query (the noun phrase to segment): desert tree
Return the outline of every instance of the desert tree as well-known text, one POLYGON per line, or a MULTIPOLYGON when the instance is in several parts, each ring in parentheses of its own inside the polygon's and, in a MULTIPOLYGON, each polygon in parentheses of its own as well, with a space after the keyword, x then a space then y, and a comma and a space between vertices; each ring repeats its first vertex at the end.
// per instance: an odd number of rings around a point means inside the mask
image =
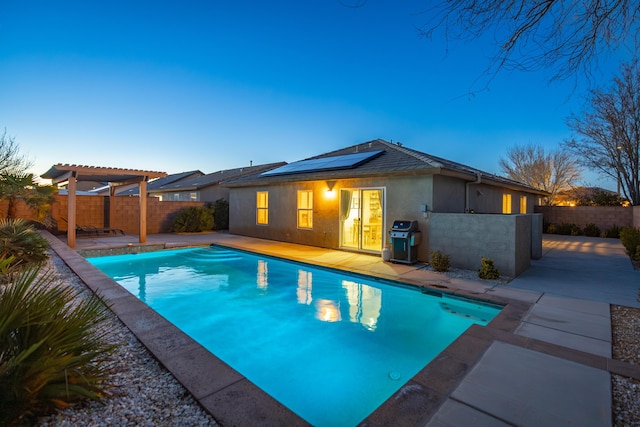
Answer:
POLYGON ((565 146, 577 155, 580 164, 618 181, 619 192, 634 205, 640 205, 640 63, 635 60, 621 66, 621 73, 614 78, 612 86, 608 90, 594 89, 589 92, 586 111, 580 115, 572 114, 567 121, 568 125, 576 134, 565 142, 565 146))
POLYGON ((546 152, 543 146, 532 144, 514 146, 508 149, 506 156, 500 159, 499 163, 504 174, 511 179, 528 185, 539 190, 549 193, 544 199, 544 204, 553 205, 559 192, 566 191, 573 188, 575 182, 581 178, 580 168, 571 152, 560 148, 546 152))
POLYGON ((16 218, 18 200, 23 200, 34 212, 37 220, 41 222, 46 218, 54 199, 54 187, 36 184, 33 174, 26 172, 32 165, 31 161, 21 154, 19 146, 13 137, 7 136, 6 128, 0 136, 0 200, 8 200, 6 218, 16 218))
POLYGON ((593 67, 606 60, 610 53, 620 49, 636 52, 640 41, 640 3, 636 0, 595 0, 573 1, 546 0, 437 0, 423 12, 428 22, 418 30, 422 36, 430 37, 437 31, 442 31, 447 39, 467 40, 492 35, 496 44, 496 51, 488 71, 492 75, 502 68, 508 69, 531 70, 543 69, 551 72, 550 80, 563 79, 581 74, 587 76, 591 75, 593 67))
POLYGON ((28 158, 21 154, 19 145, 15 140, 15 138, 8 135, 5 128, 3 132, 0 136, 0 174, 17 174, 15 175, 23 174, 32 166, 32 162, 28 158))

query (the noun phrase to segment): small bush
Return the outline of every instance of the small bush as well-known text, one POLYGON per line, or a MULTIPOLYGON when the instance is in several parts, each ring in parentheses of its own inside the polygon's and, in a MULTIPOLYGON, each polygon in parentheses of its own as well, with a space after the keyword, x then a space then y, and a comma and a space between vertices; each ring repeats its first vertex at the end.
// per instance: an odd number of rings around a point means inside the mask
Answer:
POLYGON ((556 225, 555 228, 555 234, 564 235, 569 235, 576 236, 581 234, 581 230, 580 229, 577 225, 573 224, 561 223, 563 224, 556 225))
POLYGON ((48 257, 48 242, 37 231, 34 227, 22 219, 0 219, 0 258, 5 259, 12 258, 12 267, 19 264, 23 265, 44 262, 48 257))
POLYGON ((549 234, 556 234, 556 226, 553 224, 548 224, 545 229, 545 232, 549 234))
POLYGON ((229 203, 224 198, 220 198, 213 203, 208 203, 207 208, 211 210, 214 216, 215 230, 228 230, 229 226, 229 203))
POLYGON ((583 230, 584 235, 590 237, 600 237, 600 229, 595 224, 591 223, 587 225, 586 225, 583 230))
POLYGON ((431 252, 431 261, 430 263, 433 269, 438 272, 447 272, 450 267, 450 260, 448 254, 442 254, 440 251, 436 250, 431 252))
POLYGON ((172 231, 177 232, 200 232, 214 229, 214 216, 210 209, 203 207, 191 206, 193 207, 187 207, 180 210, 171 227, 172 231))
POLYGON ((607 229, 604 233, 604 237, 611 238, 620 238, 620 234, 621 228, 615 225, 614 224, 611 228, 607 229))
POLYGON ((638 248, 640 245, 640 229, 635 228, 631 227, 625 227, 620 230, 620 238, 621 242, 625 248, 627 253, 631 259, 637 260, 640 258, 640 254, 638 248))
POLYGON ((495 267, 493 259, 482 257, 481 262, 481 267, 478 273, 478 278, 486 280, 494 280, 499 279, 500 275, 499 270, 495 267))
POLYGON ((116 347, 106 343, 104 338, 110 332, 103 322, 110 316, 109 310, 100 298, 94 295, 84 298, 71 288, 61 286, 53 274, 46 271, 41 272, 39 266, 30 266, 19 272, 11 283, 0 287, 0 425, 28 425, 28 418, 45 413, 56 407, 62 408, 84 399, 99 399, 106 393, 108 373, 112 367, 107 361, 108 356, 116 347))

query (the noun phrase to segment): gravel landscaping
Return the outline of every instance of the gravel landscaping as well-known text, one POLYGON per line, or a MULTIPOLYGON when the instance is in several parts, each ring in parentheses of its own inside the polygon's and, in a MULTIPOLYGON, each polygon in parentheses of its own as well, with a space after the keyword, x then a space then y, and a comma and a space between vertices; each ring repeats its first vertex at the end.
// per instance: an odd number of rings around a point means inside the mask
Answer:
MULTIPOLYGON (((612 330, 612 358, 640 366, 640 309, 620 306, 611 306, 612 330)), ((615 426, 640 426, 640 381, 617 375, 612 375, 613 409, 613 421, 615 426)))
MULTIPOLYGON (((114 343, 120 343, 118 351, 112 356, 115 367, 111 380, 111 395, 101 402, 89 402, 36 419, 35 426, 58 426, 217 426, 215 420, 203 409, 171 374, 158 363, 148 351, 114 315, 110 325, 114 332, 111 337, 114 343)), ((612 328, 612 358, 635 364, 640 364, 640 309, 612 306, 611 310, 612 328)), ((613 410, 613 422, 615 426, 640 426, 640 381, 612 374, 613 410)), ((89 293, 89 291, 75 274, 54 253, 48 264, 58 274, 65 284, 89 293)))
MULTIPOLYGON (((86 426, 216 426, 215 420, 205 411, 198 404, 186 390, 151 354, 114 314, 108 326, 113 329, 112 342, 120 344, 119 349, 112 356, 115 368, 112 374, 110 396, 101 402, 91 401, 75 407, 59 410, 53 415, 39 418, 35 425, 44 427, 53 426, 65 427, 86 426)), ((90 292, 83 283, 66 265, 59 257, 52 255, 49 264, 66 284, 87 293, 90 292)))

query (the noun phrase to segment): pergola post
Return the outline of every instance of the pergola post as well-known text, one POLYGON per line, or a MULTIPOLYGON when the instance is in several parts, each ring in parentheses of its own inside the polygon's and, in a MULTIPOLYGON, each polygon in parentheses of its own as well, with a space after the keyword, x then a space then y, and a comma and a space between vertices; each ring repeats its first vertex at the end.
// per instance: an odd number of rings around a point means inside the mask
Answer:
POLYGON ((139 243, 146 243, 147 227, 147 177, 139 182, 139 200, 140 205, 139 224, 139 243))
POLYGON ((68 230, 67 231, 67 243, 70 248, 74 248, 76 243, 76 172, 71 172, 68 182, 68 198, 67 221, 68 230))

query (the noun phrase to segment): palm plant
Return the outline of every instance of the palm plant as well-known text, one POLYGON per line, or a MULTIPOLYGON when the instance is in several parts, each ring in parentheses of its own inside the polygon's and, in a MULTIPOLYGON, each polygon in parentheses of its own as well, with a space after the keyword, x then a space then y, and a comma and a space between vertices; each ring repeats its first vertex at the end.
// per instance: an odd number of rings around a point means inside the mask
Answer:
POLYGON ((48 258, 48 242, 39 234, 35 228, 22 219, 0 219, 0 257, 5 258, 13 255, 15 262, 30 263, 42 263, 48 258))
POLYGON ((116 348, 104 339, 109 330, 104 324, 108 317, 109 310, 102 300, 93 294, 84 299, 77 290, 62 285, 51 271, 41 271, 39 266, 30 266, 18 273, 12 283, 0 287, 0 426, 27 422, 28 417, 56 407, 63 407, 83 399, 100 399, 107 391, 105 382, 110 366, 106 358, 116 348))
POLYGON ((8 200, 8 207, 6 217, 7 219, 16 218, 17 212, 17 200, 22 199, 35 213, 38 221, 42 221, 46 216, 54 199, 55 188, 52 186, 45 186, 39 185, 35 182, 33 174, 11 171, 0 174, 0 199, 8 200))
POLYGON ((51 206, 55 200, 55 195, 56 188, 50 185, 38 185, 34 183, 29 192, 25 195, 24 200, 27 205, 34 211, 36 218, 39 222, 44 222, 50 214, 51 206))

